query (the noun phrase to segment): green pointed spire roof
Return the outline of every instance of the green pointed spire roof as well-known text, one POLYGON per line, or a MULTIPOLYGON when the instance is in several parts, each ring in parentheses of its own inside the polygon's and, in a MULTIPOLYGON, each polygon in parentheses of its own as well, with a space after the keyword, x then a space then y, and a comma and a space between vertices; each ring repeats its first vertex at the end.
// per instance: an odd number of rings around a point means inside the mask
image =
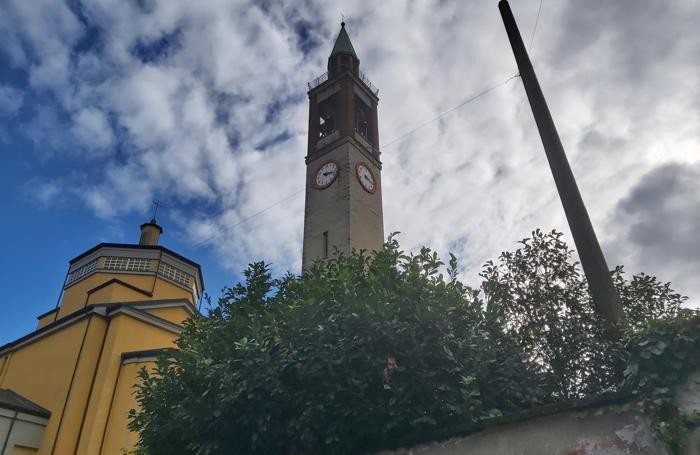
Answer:
POLYGON ((349 37, 345 29, 345 22, 341 22, 341 30, 335 42, 335 44, 331 53, 331 57, 337 54, 342 53, 350 54, 356 58, 357 56, 351 42, 349 37))

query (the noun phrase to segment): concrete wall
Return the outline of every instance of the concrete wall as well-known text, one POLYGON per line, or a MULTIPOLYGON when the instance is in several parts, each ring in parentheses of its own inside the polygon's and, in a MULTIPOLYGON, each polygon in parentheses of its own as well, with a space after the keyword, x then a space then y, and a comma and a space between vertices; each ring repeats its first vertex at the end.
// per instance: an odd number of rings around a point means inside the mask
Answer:
POLYGON ((354 141, 346 138, 344 142, 307 164, 307 174, 303 250, 303 268, 307 268, 318 258, 323 258, 323 232, 327 232, 329 244, 329 258, 336 247, 341 253, 349 253, 353 248, 374 251, 380 249, 384 240, 383 226, 381 172, 378 164, 361 151, 354 141), (338 177, 331 185, 323 189, 316 189, 312 184, 319 167, 328 160, 335 160, 339 167, 338 177), (369 193, 363 189, 356 176, 356 165, 360 161, 370 168, 375 178, 376 192, 369 193))
MULTIPOLYGON (((457 430, 451 433, 460 435, 400 449, 381 451, 375 455, 664 455, 668 453, 655 436, 644 418, 625 410, 621 403, 605 404, 605 400, 599 400, 599 404, 591 403, 584 405, 573 403, 567 411, 556 412, 552 411, 538 417, 533 417, 509 423, 488 425, 483 430, 470 432, 457 430)), ((700 370, 691 375, 675 389, 676 402, 682 412, 688 414, 700 411, 700 370)), ((700 427, 687 435, 685 455, 700 455, 700 427)))
MULTIPOLYGON (((700 371, 696 371, 687 378, 676 390, 675 396, 677 405, 683 414, 692 415, 696 413, 700 416, 700 371)), ((688 449, 686 455, 700 455, 700 428, 697 428, 689 434, 685 444, 688 449)))
POLYGON ((648 455, 667 454, 655 440, 651 431, 645 422, 637 416, 605 408, 592 411, 567 412, 494 427, 462 437, 456 437, 443 441, 392 451, 381 452, 382 455, 468 455, 648 455))

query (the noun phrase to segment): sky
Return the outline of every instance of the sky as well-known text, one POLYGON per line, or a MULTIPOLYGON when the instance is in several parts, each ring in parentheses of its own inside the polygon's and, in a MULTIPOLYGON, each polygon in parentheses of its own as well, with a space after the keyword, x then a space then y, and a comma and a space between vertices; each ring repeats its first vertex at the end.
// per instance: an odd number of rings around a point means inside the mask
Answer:
MULTIPOLYGON (((1 260, 0 344, 34 330, 37 315, 55 307, 70 259, 100 242, 138 242, 138 225, 152 217, 154 199, 163 202, 157 218, 165 230, 160 243, 202 264, 208 293, 216 300, 223 286, 236 284, 248 262, 266 260, 277 274, 300 271, 308 110, 307 83, 323 73, 343 16, 363 70, 380 91, 379 117, 385 233, 400 231, 399 241, 409 252, 427 244, 446 257, 450 251, 459 258, 463 281, 478 286, 480 267, 537 229, 562 231, 574 247, 520 78, 495 0, 356 1, 225 0, 4 0, 0 5, 0 177, 3 249, 1 260)), ((511 4, 610 268, 623 264, 628 273, 651 273, 689 297, 688 306, 700 306, 700 71, 700 0, 588 0, 513 0, 511 4)))

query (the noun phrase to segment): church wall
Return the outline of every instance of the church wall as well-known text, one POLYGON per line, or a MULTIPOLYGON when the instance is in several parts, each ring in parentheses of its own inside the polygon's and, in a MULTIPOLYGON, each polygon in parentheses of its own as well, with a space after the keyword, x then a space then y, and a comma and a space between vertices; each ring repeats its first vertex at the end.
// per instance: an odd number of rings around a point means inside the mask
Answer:
POLYGON ((342 99, 339 103, 339 130, 341 136, 351 136, 354 131, 354 120, 355 114, 353 86, 353 80, 349 77, 340 80, 341 87, 339 95, 342 99))
MULTIPOLYGON (((127 412, 134 404, 132 392, 138 369, 132 364, 121 367, 121 353, 172 347, 178 334, 172 330, 155 326, 126 314, 115 314, 111 320, 96 314, 86 318, 69 324, 13 351, 0 358, 0 387, 10 389, 46 408, 52 413, 42 439, 39 455, 54 453, 108 454, 121 452, 104 449, 100 453, 100 446, 124 446, 125 442, 134 443, 136 436, 127 431, 127 412), (108 432, 112 435, 103 439, 104 432, 108 432)), ((187 318, 188 312, 181 307, 149 309, 155 316, 178 323, 187 318)))
POLYGON ((89 324, 78 362, 74 368, 74 374, 65 404, 65 409, 58 413, 52 413, 51 420, 60 420, 57 436, 51 434, 47 430, 42 447, 42 452, 54 445, 54 453, 73 453, 76 447, 86 411, 86 404, 92 387, 94 378, 109 322, 108 320, 97 315, 92 315, 89 320, 89 324))
POLYGON ((382 203, 382 190, 380 169, 357 148, 348 143, 349 149, 351 171, 350 182, 350 235, 356 248, 371 251, 380 249, 384 241, 382 203), (363 189, 356 176, 355 166, 357 162, 364 162, 371 170, 375 179, 375 193, 369 193, 363 189))
MULTIPOLYGON (((120 274, 114 273, 96 273, 77 282, 66 289, 62 298, 58 317, 59 319, 64 316, 83 308, 87 305, 89 296, 88 292, 114 278, 116 278, 144 291, 151 292, 153 286, 155 275, 120 274)), ((124 290, 116 293, 115 298, 124 297, 127 301, 134 291, 130 289, 128 293, 124 290)), ((138 300, 148 300, 149 296, 139 293, 138 300)))
POLYGON ((197 301, 192 292, 172 283, 169 281, 158 277, 153 291, 154 296, 158 296, 158 300, 173 299, 187 299, 194 307, 197 303, 197 301))
MULTIPOLYGON (((194 311, 203 286, 199 265, 155 244, 155 238, 152 244, 101 244, 73 259, 59 307, 38 316, 38 330, 7 345, 0 355, 0 388, 6 388, 50 412, 48 419, 25 416, 10 409, 0 408, 0 455, 21 454, 55 455, 70 454, 118 454, 135 443, 138 435, 128 432, 128 411, 136 405, 133 394, 138 372, 142 366, 154 367, 156 354, 166 348, 174 348, 183 323, 194 311), (11 429, 13 437, 6 450, 1 449, 11 429)), ((158 225, 146 223, 143 229, 158 225)))
POLYGON ((55 321, 58 310, 58 308, 53 311, 46 314, 39 318, 38 319, 38 324, 37 329, 39 329, 55 321))
MULTIPOLYGON (((93 305, 106 304, 118 302, 141 301, 150 299, 150 297, 142 292, 132 289, 118 282, 113 282, 113 283, 105 286, 88 294, 84 306, 93 305)), ((150 278, 150 286, 153 286, 153 278, 150 278)), ((150 287, 148 289, 138 288, 150 292, 150 287)), ((149 283, 143 283, 147 285, 149 283)))
POLYGON ((53 443, 68 394, 68 392, 79 357, 81 345, 92 344, 93 340, 88 338, 88 320, 84 319, 21 347, 5 355, 7 364, 0 382, 0 388, 10 389, 52 412, 44 436, 44 443, 49 442, 49 446, 53 443))
MULTIPOLYGON (((85 307, 90 304, 98 304, 137 301, 145 301, 152 300, 151 294, 159 300, 172 299, 186 299, 194 305, 196 303, 192 292, 154 274, 150 275, 118 273, 96 273, 70 286, 65 291, 58 314, 59 319, 85 307), (108 282, 113 279, 117 279, 146 292, 145 294, 118 283, 114 283, 96 290, 99 286, 108 282)), ((49 322, 53 322, 54 315, 48 315, 49 322)))
POLYGON ((138 441, 138 434, 128 430, 128 424, 129 420, 128 415, 130 410, 139 407, 134 392, 134 385, 137 383, 138 373, 143 367, 150 371, 154 368, 155 362, 151 361, 149 362, 138 362, 122 364, 120 369, 115 391, 115 399, 109 417, 102 454, 117 454, 121 453, 123 449, 134 447, 138 441))
POLYGON ((382 194, 380 170, 372 159, 368 158, 352 141, 348 140, 307 165, 307 182, 313 182, 318 168, 328 160, 338 161, 339 169, 338 176, 335 182, 325 189, 317 190, 311 183, 307 184, 305 216, 303 267, 309 267, 315 258, 323 257, 324 244, 323 233, 328 231, 329 257, 332 257, 333 247, 337 245, 339 252, 350 253, 351 246, 357 249, 376 250, 382 247, 384 239, 382 205, 381 200, 382 194), (371 169, 376 181, 374 193, 369 193, 363 189, 357 178, 355 167, 358 162, 363 162, 371 169))
POLYGON ((185 320, 190 317, 190 313, 181 307, 171 307, 169 308, 150 308, 142 310, 157 317, 161 318, 176 324, 183 324, 185 320))
MULTIPOLYGON (((84 428, 80 437, 77 454, 90 454, 111 453, 101 449, 107 444, 111 445, 114 442, 105 440, 104 435, 110 431, 108 427, 110 417, 113 409, 120 409, 124 407, 123 400, 131 402, 132 397, 128 395, 117 394, 116 390, 119 385, 116 380, 120 377, 121 361, 121 354, 127 352, 168 347, 173 347, 177 334, 161 328, 154 326, 125 314, 118 314, 110 322, 104 347, 96 374, 95 383, 84 422, 84 428)), ((124 425, 126 422, 116 417, 114 425, 124 425)))
POLYGON ((349 208, 349 178, 351 174, 345 171, 350 165, 348 149, 349 145, 345 143, 311 162, 307 167, 307 190, 305 210, 304 243, 304 267, 309 267, 315 258, 324 258, 324 245, 323 232, 328 232, 329 258, 333 253, 333 247, 337 246, 341 252, 348 252, 348 246, 350 241, 349 220, 348 216, 349 208), (328 160, 336 160, 339 166, 338 177, 329 187, 319 190, 312 186, 317 169, 328 160))

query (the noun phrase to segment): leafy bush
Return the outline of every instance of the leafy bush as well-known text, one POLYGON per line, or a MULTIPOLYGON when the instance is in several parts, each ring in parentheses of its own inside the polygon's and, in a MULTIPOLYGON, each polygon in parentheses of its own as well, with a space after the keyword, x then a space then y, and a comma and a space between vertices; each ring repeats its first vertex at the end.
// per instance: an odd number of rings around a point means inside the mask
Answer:
MULTIPOLYGON (((559 234, 536 231, 517 250, 483 266, 481 290, 470 289, 457 279, 458 267, 454 255, 446 266, 426 247, 418 255, 406 255, 392 236, 382 250, 370 257, 362 253, 340 256, 326 263, 319 262, 301 276, 288 275, 274 280, 265 264, 253 263, 245 272, 245 282, 228 289, 207 317, 191 318, 178 342, 179 351, 161 359, 151 375, 143 370, 137 392, 140 411, 132 411, 131 429, 141 433, 139 453, 176 454, 360 453, 410 434, 427 432, 446 425, 472 422, 549 402, 612 390, 621 382, 618 365, 628 357, 622 346, 602 341, 600 322, 593 310, 585 282, 559 234)), ((673 319, 684 298, 653 278, 642 274, 626 281, 619 267, 613 274, 632 327, 642 327, 651 319, 673 319)))
POLYGON ((624 375, 624 387, 640 398, 631 404, 636 410, 648 417, 657 434, 672 455, 686 453, 684 445, 688 432, 700 424, 700 413, 686 414, 679 411, 672 387, 700 366, 700 316, 696 311, 685 310, 677 318, 670 320, 654 320, 636 332, 629 335, 626 341, 626 350, 630 356, 624 375))

